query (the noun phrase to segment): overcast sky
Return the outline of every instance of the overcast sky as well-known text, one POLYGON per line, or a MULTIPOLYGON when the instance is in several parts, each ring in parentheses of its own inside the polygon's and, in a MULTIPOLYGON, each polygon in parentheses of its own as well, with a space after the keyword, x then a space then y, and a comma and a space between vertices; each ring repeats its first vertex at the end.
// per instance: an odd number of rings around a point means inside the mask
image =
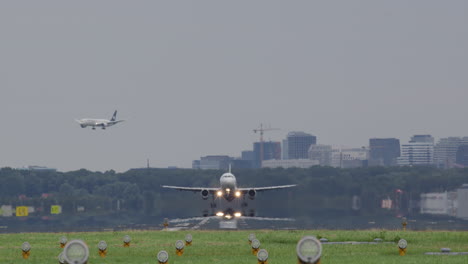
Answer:
POLYGON ((277 141, 284 139, 288 131, 303 131, 316 135, 318 143, 349 146, 366 146, 371 137, 397 137, 404 143, 414 134, 432 134, 436 139, 449 136, 468 136, 468 1, 413 0, 369 1, 275 1, 15 1, 0 1, 0 166, 44 165, 64 171, 80 169, 125 171, 130 168, 145 167, 147 157, 152 167, 191 167, 191 162, 201 156, 223 154, 239 157, 242 150, 250 149, 259 136, 251 130, 263 123, 282 129, 265 133, 265 138, 277 141), (74 119, 87 117, 110 118, 114 110, 118 110, 118 117, 128 121, 104 130, 81 129, 74 119))

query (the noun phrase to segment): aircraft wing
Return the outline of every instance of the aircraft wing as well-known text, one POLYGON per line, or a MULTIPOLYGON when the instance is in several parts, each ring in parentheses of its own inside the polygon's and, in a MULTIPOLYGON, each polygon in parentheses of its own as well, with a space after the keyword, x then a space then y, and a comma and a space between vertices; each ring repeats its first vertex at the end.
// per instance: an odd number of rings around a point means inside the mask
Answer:
POLYGON ((119 120, 115 121, 111 121, 107 122, 107 125, 112 125, 122 122, 126 121, 124 120, 119 120))
POLYGON ((280 189, 289 188, 297 186, 296 184, 291 184, 293 185, 287 185, 275 186, 261 187, 243 188, 237 188, 237 190, 238 190, 244 193, 244 192, 248 192, 249 190, 262 191, 275 190, 280 189))
POLYGON ((173 186, 163 185, 160 187, 164 188, 175 189, 180 191, 184 191, 201 192, 202 190, 206 190, 211 194, 212 194, 219 190, 219 188, 215 188, 197 187, 189 187, 173 186))

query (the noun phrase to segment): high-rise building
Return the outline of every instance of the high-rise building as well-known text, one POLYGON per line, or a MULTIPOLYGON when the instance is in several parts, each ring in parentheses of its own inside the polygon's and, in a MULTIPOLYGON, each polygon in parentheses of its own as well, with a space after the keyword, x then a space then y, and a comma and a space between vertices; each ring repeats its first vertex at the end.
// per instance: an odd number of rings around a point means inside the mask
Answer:
POLYGON ((192 168, 195 169, 211 169, 224 170, 228 170, 232 159, 234 159, 230 157, 225 155, 215 155, 211 156, 207 156, 203 157, 202 156, 200 160, 194 160, 192 163, 192 168))
POLYGON ((430 166, 434 164, 434 138, 429 135, 416 135, 411 138, 408 144, 401 145, 401 156, 397 160, 398 165, 403 166, 420 166, 418 165, 426 166, 430 166))
POLYGON ((368 154, 368 150, 365 148, 342 148, 338 149, 332 149, 332 157, 331 166, 335 167, 344 168, 348 168, 363 167, 367 166, 368 154))
MULTIPOLYGON (((281 158, 281 143, 279 142, 267 141, 269 142, 263 142, 263 159, 261 160, 280 160, 281 158)), ((261 151, 261 142, 255 142, 253 146, 254 150, 253 151, 253 161, 254 167, 259 168, 261 167, 260 161, 261 151)))
POLYGON ((307 133, 301 132, 291 132, 287 134, 288 150, 288 159, 308 159, 308 151, 311 145, 316 144, 316 136, 307 133))
POLYGON ((456 137, 449 137, 447 138, 441 138, 435 146, 434 149, 434 161, 435 165, 439 168, 450 168, 454 167, 456 162, 457 156, 457 151, 459 147, 464 145, 468 145, 468 137, 462 137, 464 138, 456 137))
POLYGON ((397 158, 400 157, 400 143, 399 139, 393 138, 370 138, 369 141, 369 166, 395 166, 397 163, 397 158))
POLYGON ((309 159, 311 160, 315 160, 319 161, 319 165, 324 166, 331 166, 332 160, 332 146, 328 145, 323 145, 319 144, 315 145, 314 144, 310 146, 309 151, 309 159))
POLYGON ((283 139, 285 140, 282 140, 282 159, 285 160, 289 159, 288 156, 288 143, 287 139, 283 139))
POLYGON ((465 167, 468 167, 468 145, 461 145, 463 146, 459 146, 456 155, 456 163, 465 167))

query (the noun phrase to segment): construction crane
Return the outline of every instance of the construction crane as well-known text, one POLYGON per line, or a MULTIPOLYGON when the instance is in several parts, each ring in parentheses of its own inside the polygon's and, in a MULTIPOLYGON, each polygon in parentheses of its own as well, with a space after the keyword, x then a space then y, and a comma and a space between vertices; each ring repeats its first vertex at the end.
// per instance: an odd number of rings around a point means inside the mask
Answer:
POLYGON ((253 129, 254 134, 255 133, 259 132, 260 134, 260 167, 262 167, 263 157, 264 157, 263 152, 264 152, 263 147, 263 138, 264 132, 269 131, 275 130, 279 130, 279 128, 264 128, 262 123, 261 123, 259 128, 255 129, 253 129))

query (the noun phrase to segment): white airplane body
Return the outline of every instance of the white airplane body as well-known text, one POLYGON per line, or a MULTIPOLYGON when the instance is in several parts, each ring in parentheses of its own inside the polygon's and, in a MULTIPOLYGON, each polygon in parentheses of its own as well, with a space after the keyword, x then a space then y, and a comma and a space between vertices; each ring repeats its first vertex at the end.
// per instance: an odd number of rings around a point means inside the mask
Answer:
POLYGON ((76 120, 82 128, 87 128, 85 127, 91 126, 93 130, 97 127, 102 127, 100 128, 105 129, 118 123, 125 121, 126 120, 116 120, 117 111, 115 111, 111 119, 110 120, 104 119, 96 119, 90 118, 78 119, 76 120))
POLYGON ((240 188, 237 185, 236 177, 232 173, 228 172, 223 174, 220 178, 220 188, 193 187, 189 187, 171 186, 164 185, 160 187, 174 189, 182 191, 186 191, 199 192, 204 200, 208 199, 210 193, 214 199, 214 197, 223 198, 229 202, 234 200, 236 198, 245 198, 246 194, 252 201, 255 197, 257 191, 264 191, 281 189, 295 187, 295 184, 289 185, 262 187, 240 188))

